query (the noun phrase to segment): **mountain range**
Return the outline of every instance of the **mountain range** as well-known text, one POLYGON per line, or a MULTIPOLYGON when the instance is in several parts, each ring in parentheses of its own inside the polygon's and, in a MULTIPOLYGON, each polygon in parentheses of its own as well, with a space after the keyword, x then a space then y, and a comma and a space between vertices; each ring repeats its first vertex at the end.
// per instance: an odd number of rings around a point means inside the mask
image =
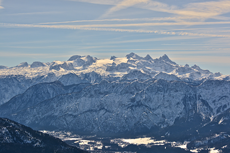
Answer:
MULTIPOLYGON (((72 131, 79 134, 95 134, 103 136, 124 136, 145 134, 160 138, 163 134, 165 138, 173 140, 188 140, 192 142, 187 146, 192 147, 206 146, 219 144, 216 147, 221 149, 229 140, 228 134, 230 134, 229 126, 230 116, 230 76, 219 73, 213 73, 208 70, 203 70, 199 66, 179 65, 171 60, 167 55, 154 59, 151 56, 141 57, 134 53, 130 53, 123 58, 118 58, 113 56, 109 59, 99 59, 94 57, 75 55, 66 61, 56 61, 49 63, 34 62, 34 64, 22 63, 15 67, 9 68, 2 66, 0 70, 0 117, 5 117, 39 130, 63 130, 72 131), (211 143, 216 136, 214 135, 218 135, 217 143, 211 143), (210 142, 203 143, 207 138, 210 142)), ((229 149, 228 145, 223 149, 229 149)))
POLYGON ((98 83, 103 80, 106 80, 110 82, 118 81, 122 81, 146 80, 150 78, 159 79, 163 79, 169 81, 181 81, 192 84, 199 84, 206 80, 223 80, 227 81, 230 80, 230 75, 223 75, 220 73, 213 73, 208 70, 202 70, 199 66, 195 65, 190 67, 189 65, 179 65, 169 59, 168 55, 163 55, 162 57, 154 59, 148 55, 145 57, 141 57, 133 53, 131 53, 122 58, 118 58, 113 56, 109 59, 98 59, 94 57, 89 56, 83 56, 75 55, 71 57, 68 61, 55 61, 51 63, 33 62, 30 66, 26 61, 14 67, 9 68, 5 66, 0 66, 0 105, 8 101, 13 97, 26 91, 30 87, 36 84, 46 82, 53 82, 58 80, 64 84, 62 85, 70 85, 80 83, 98 83))

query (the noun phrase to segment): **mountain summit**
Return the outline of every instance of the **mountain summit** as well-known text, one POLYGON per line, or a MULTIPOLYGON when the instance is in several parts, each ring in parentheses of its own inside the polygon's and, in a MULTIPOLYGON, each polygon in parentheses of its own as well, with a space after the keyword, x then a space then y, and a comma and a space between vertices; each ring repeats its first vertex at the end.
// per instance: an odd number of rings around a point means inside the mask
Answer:
POLYGON ((172 64, 176 65, 176 63, 170 60, 168 56, 165 54, 158 59, 160 60, 171 63, 172 64))
POLYGON ((137 59, 143 59, 141 57, 136 54, 132 52, 131 53, 126 55, 126 56, 129 60, 130 58, 137 59))

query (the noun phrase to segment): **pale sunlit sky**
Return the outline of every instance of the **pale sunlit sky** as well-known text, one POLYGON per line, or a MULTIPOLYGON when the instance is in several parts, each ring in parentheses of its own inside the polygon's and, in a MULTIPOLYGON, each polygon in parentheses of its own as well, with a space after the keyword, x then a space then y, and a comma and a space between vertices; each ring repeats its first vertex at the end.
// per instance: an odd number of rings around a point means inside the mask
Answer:
POLYGON ((188 64, 191 66, 195 64, 199 65, 202 69, 208 69, 214 72, 220 72, 224 74, 230 74, 230 0, 215 0, 211 1, 203 0, 163 0, 159 1, 149 0, 0 0, 0 65, 4 65, 10 67, 26 61, 30 64, 34 61, 51 62, 55 60, 65 61, 72 55, 90 55, 99 58, 109 58, 113 55, 119 57, 123 57, 128 53, 133 52, 141 56, 149 54, 155 59, 166 53, 172 60, 181 65, 188 64))

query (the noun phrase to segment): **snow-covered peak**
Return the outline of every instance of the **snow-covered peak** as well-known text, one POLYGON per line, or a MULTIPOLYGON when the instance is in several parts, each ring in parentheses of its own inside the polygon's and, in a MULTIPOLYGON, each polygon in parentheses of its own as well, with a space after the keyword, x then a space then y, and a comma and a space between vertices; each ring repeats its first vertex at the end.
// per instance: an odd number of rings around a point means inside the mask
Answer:
POLYGON ((89 55, 85 56, 84 56, 75 55, 71 57, 68 61, 73 61, 73 65, 74 67, 78 67, 78 69, 82 69, 79 67, 83 67, 81 68, 85 69, 89 66, 96 62, 97 60, 98 59, 89 55))
POLYGON ((144 59, 147 60, 153 60, 151 56, 150 56, 148 53, 144 59))
POLYGON ((89 55, 85 56, 75 55, 69 58, 68 61, 55 61, 51 63, 34 62, 29 66, 27 62, 22 63, 17 66, 12 68, 8 68, 0 69, 0 75, 23 75, 27 77, 33 78, 39 76, 45 76, 50 73, 54 73, 58 77, 71 73, 78 75, 94 72, 98 74, 103 78, 113 77, 116 78, 121 78, 125 75, 134 70, 139 71, 154 78, 157 75, 158 80, 159 78, 168 80, 169 76, 171 81, 174 77, 177 81, 177 78, 184 80, 188 79, 191 80, 202 80, 206 79, 219 80, 228 80, 229 77, 218 73, 214 74, 208 70, 202 70, 199 66, 195 65, 191 67, 188 65, 183 66, 178 64, 174 62, 165 54, 158 58, 153 58, 149 55, 142 57, 134 53, 131 53, 122 58, 114 56, 110 58, 106 59, 98 59, 89 55))
POLYGON ((131 58, 136 59, 143 59, 143 58, 132 52, 129 54, 125 56, 129 59, 131 58))
POLYGON ((168 56, 165 54, 161 57, 159 58, 162 60, 169 61, 170 60, 168 56))
POLYGON ((77 55, 73 55, 75 56, 71 56, 68 60, 69 61, 73 61, 78 59, 82 57, 83 56, 77 55))
POLYGON ((189 65, 187 64, 185 64, 185 67, 189 67, 189 65))
POLYGON ((172 64, 177 65, 175 62, 171 61, 167 55, 165 54, 158 59, 155 60, 157 60, 163 62, 161 61, 166 62, 172 64))
POLYGON ((114 60, 118 57, 115 56, 111 56, 110 60, 114 60))
POLYGON ((141 72, 142 71, 136 70, 131 70, 128 74, 124 75, 121 79, 123 81, 127 81, 131 80, 134 81, 132 80, 144 81, 152 78, 151 77, 151 76, 141 72))
POLYGON ((201 68, 195 64, 195 65, 190 68, 192 68, 198 70, 202 69, 201 68))
POLYGON ((32 68, 41 67, 45 66, 45 64, 41 62, 37 61, 33 62, 30 66, 32 68))
POLYGON ((163 79, 169 81, 179 81, 180 79, 175 75, 161 72, 159 73, 153 78, 158 80, 159 79, 163 79))
POLYGON ((9 67, 1 65, 0 64, 0 69, 7 69, 9 67))
POLYGON ((86 56, 82 58, 86 63, 87 64, 91 65, 92 63, 96 62, 97 58, 95 58, 89 55, 86 56))
POLYGON ((29 66, 27 62, 23 62, 18 65, 15 67, 28 67, 29 66))
POLYGON ((68 62, 65 62, 56 61, 52 62, 52 64, 50 66, 49 70, 57 70, 55 71, 64 70, 62 69, 67 70, 74 70, 74 67, 72 63, 68 62))

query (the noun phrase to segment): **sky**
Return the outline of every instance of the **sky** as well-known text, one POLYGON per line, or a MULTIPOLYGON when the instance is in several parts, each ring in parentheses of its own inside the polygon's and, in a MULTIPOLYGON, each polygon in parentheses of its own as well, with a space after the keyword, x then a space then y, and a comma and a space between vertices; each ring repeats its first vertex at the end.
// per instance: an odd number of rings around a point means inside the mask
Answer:
POLYGON ((127 54, 133 52, 143 57, 148 54, 154 58, 158 58, 166 53, 170 59, 181 65, 189 64, 191 66, 195 64, 199 65, 203 69, 208 69, 213 72, 220 72, 223 74, 230 74, 230 0, 215 0, 211 1, 203 0, 163 0, 159 1, 149 0, 38 0, 0 0, 0 65, 4 65, 10 67, 17 65, 22 62, 28 62, 30 65, 33 61, 50 62, 55 60, 66 61, 71 55, 90 55, 99 58, 109 58, 113 55, 119 57, 123 57, 127 54))

